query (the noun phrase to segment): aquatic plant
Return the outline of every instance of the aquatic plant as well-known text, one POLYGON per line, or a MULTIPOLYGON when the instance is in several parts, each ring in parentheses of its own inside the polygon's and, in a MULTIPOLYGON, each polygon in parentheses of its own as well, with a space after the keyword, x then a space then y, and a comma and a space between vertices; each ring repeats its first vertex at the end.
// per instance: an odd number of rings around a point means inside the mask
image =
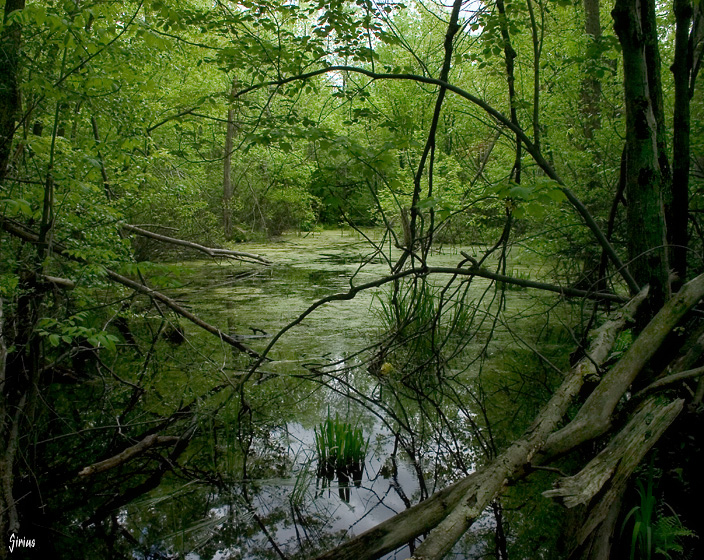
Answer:
POLYGON ((420 282, 413 282, 409 284, 402 283, 394 290, 384 292, 375 296, 380 305, 377 314, 383 328, 400 334, 407 335, 415 334, 421 326, 433 320, 436 311, 434 303, 437 295, 432 288, 425 280, 421 279, 420 282))
POLYGON ((315 430, 316 449, 318 461, 318 474, 330 478, 333 472, 341 472, 356 479, 357 474, 361 475, 368 443, 364 438, 363 431, 360 427, 354 427, 351 423, 340 420, 337 414, 333 420, 328 413, 328 417, 315 430))
POLYGON ((393 289, 375 295, 378 304, 376 314, 386 340, 370 364, 368 370, 381 378, 403 379, 412 385, 427 389, 435 386, 442 377, 449 359, 457 355, 471 339, 471 328, 475 315, 475 309, 465 302, 466 289, 459 286, 449 295, 434 287, 423 278, 408 282, 402 282, 393 289))

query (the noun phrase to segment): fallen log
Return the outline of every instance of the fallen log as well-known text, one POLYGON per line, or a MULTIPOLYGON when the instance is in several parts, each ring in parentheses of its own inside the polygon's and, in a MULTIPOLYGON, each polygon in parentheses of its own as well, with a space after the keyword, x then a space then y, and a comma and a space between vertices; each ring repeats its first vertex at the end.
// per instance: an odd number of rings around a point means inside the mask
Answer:
POLYGON ((106 269, 107 275, 112 280, 163 303, 179 315, 190 321, 202 329, 214 335, 231 346, 256 359, 260 359, 261 355, 255 351, 241 343, 236 336, 232 336, 225 333, 213 325, 208 323, 181 306, 172 299, 165 295, 143 284, 138 283, 109 269, 106 269))
POLYGON ((544 495, 563 498, 565 506, 572 507, 581 504, 589 504, 588 513, 570 537, 571 558, 600 560, 610 556, 613 533, 629 478, 647 453, 682 411, 684 402, 681 398, 670 403, 652 398, 645 402, 632 416, 626 425, 596 457, 578 474, 558 480, 556 490, 548 491, 544 495))
POLYGON ((151 238, 162 242, 185 247, 202 252, 213 258, 220 257, 233 259, 267 265, 272 265, 271 261, 260 255, 244 252, 225 249, 207 247, 196 243, 167 236, 149 231, 140 227, 123 223, 119 226, 124 229, 145 237, 151 238))
POLYGON ((563 453, 576 445, 605 433, 610 426, 613 412, 620 399, 642 369, 660 347, 671 331, 680 321, 699 301, 704 295, 704 273, 684 285, 679 292, 671 297, 643 330, 623 356, 604 377, 587 399, 574 418, 568 425, 551 435, 546 443, 543 453, 548 456, 563 453))
POLYGON ((641 370, 658 349, 671 331, 704 295, 704 273, 688 283, 662 307, 619 361, 602 379, 571 422, 562 429, 551 435, 566 412, 569 403, 581 387, 583 378, 573 373, 553 396, 523 437, 514 443, 483 470, 490 470, 482 484, 466 494, 460 502, 432 532, 418 548, 413 558, 417 560, 439 560, 445 556, 495 497, 501 493, 504 482, 521 474, 530 463, 539 464, 568 451, 606 432, 611 425, 611 418, 617 403, 641 370), (555 416, 561 410, 560 417, 555 416), (576 386, 576 391, 570 391, 576 386))
POLYGON ((564 297, 582 298, 603 301, 608 301, 622 304, 627 302, 628 298, 614 293, 585 290, 571 287, 567 287, 526 279, 513 277, 508 275, 493 272, 483 267, 475 266, 463 268, 441 267, 427 267, 427 273, 432 274, 448 274, 462 276, 473 276, 480 277, 512 285, 556 293, 564 297))
POLYGON ((638 306, 647 296, 647 289, 636 296, 617 314, 595 332, 587 355, 574 367, 521 439, 517 441, 494 460, 451 486, 360 535, 317 557, 317 560, 373 560, 401 546, 435 528, 416 552, 414 558, 442 558, 503 488, 506 481, 515 477, 522 467, 530 464, 535 453, 544 443, 549 434, 555 429, 565 414, 572 399, 581 389, 585 377, 592 376, 607 359, 618 334, 633 317, 638 306))
MULTIPOLYGON (((606 447, 597 455, 578 473, 572 476, 560 478, 555 483, 553 489, 543 492, 543 497, 560 498, 565 507, 571 508, 581 504, 588 504, 614 476, 619 468, 622 475, 626 466, 630 474, 683 408, 684 401, 680 399, 670 402, 660 402, 655 398, 651 398, 643 403, 620 432, 614 436, 606 447)), ((592 532, 593 526, 587 533, 592 532)))

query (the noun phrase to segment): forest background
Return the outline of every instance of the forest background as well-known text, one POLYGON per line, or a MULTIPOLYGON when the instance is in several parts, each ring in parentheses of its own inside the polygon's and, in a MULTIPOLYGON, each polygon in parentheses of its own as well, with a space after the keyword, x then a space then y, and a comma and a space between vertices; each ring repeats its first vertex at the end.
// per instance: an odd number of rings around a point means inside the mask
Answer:
MULTIPOLYGON (((613 7, 595 0, 516 0, 436 2, 113 2, 5 0, 0 38, 0 260, 0 527, 8 545, 12 534, 36 539, 38 546, 21 552, 46 557, 179 557, 173 538, 156 551, 125 518, 132 504, 162 491, 175 479, 219 490, 236 486, 244 518, 233 524, 233 543, 264 534, 262 557, 376 558, 407 544, 416 558, 443 558, 487 511, 493 520, 483 548, 497 558, 697 557, 704 529, 695 496, 701 496, 702 355, 704 344, 701 216, 704 179, 704 104, 698 75, 704 51, 704 20, 700 1, 617 0, 613 7), (276 542, 276 523, 253 508, 246 482, 269 476, 270 395, 285 390, 293 377, 345 393, 384 419, 421 479, 435 479, 434 493, 422 484, 409 509, 363 535, 343 541, 328 535, 295 547, 276 542), (286 231, 313 232, 340 225, 357 230, 369 243, 359 271, 376 259, 387 271, 366 283, 349 277, 345 291, 320 298, 271 338, 255 327, 251 334, 205 320, 198 309, 168 294, 181 288, 175 262, 201 254, 255 271, 277 267, 268 257, 238 249, 237 242, 272 240, 286 231), (382 336, 358 355, 366 390, 342 377, 338 364, 319 362, 294 375, 269 374, 277 342, 317 309, 381 287, 382 336), (568 337, 551 356, 555 341, 539 326, 530 340, 514 340, 528 354, 514 371, 481 377, 492 339, 510 330, 512 305, 528 291, 540 307, 535 316, 556 316, 568 337), (432 433, 447 464, 431 473, 417 444, 432 433), (518 247, 535 254, 536 271, 516 274, 511 252, 518 247), (176 350, 187 341, 210 354, 172 368, 176 350), (458 248, 455 266, 434 266, 431 255, 444 245, 458 248), (467 427, 447 416, 447 406, 463 412, 467 427), (468 295, 479 280, 488 281, 480 299, 468 295)), ((182 544, 183 548, 214 557, 218 543, 182 544)))

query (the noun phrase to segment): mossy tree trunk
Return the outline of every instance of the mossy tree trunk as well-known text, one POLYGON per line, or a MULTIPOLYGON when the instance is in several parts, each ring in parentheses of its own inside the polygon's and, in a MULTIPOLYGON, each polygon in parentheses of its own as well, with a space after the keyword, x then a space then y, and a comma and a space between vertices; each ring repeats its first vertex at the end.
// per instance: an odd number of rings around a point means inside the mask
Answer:
POLYGON ((23 9, 25 5, 25 0, 6 0, 3 19, 4 26, 0 34, 0 181, 4 180, 8 167, 17 118, 21 105, 18 76, 19 55, 21 43, 21 28, 19 24, 7 25, 8 16, 14 11, 23 9))
POLYGON ((617 0, 612 12, 615 30, 623 49, 624 79, 624 91, 626 111, 626 163, 625 182, 628 205, 627 218, 627 239, 630 262, 629 266, 637 283, 651 287, 646 314, 651 315, 658 310, 670 296, 668 253, 666 243, 666 230, 662 191, 663 180, 669 171, 663 170, 658 156, 659 152, 658 123, 657 114, 661 114, 661 96, 659 74, 654 68, 657 49, 653 50, 651 34, 657 33, 655 27, 647 18, 654 9, 653 0, 617 0))
MULTIPOLYGON (((592 139, 594 130, 601 128, 600 110, 601 98, 601 82, 593 72, 588 72, 582 81, 582 110, 585 121, 584 124, 584 134, 587 139, 592 139)), ((597 47, 601 37, 600 12, 600 4, 599 0, 583 0, 583 4, 585 13, 585 32, 589 38, 588 42, 590 46, 597 47)))
POLYGON ((693 15, 693 8, 690 0, 674 0, 674 10, 676 21, 675 50, 674 61, 671 69, 673 73, 675 94, 675 102, 673 116, 673 167, 671 193, 666 208, 668 231, 668 241, 672 248, 671 255, 673 267, 681 282, 686 281, 687 265, 687 232, 689 203, 690 139, 690 76, 693 64, 692 47, 689 38, 689 30, 693 15))

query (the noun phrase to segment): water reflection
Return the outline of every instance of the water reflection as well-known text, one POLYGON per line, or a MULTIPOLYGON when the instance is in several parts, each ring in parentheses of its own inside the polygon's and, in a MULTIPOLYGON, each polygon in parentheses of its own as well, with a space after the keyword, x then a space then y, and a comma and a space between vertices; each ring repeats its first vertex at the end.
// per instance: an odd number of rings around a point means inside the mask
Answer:
MULTIPOLYGON (((391 354, 398 349, 391 344, 364 358, 365 352, 379 333, 374 310, 378 303, 372 291, 359 294, 354 300, 323 306, 278 342, 260 376, 246 388, 247 414, 242 415, 244 404, 236 393, 223 400, 203 422, 201 436, 212 439, 193 449, 187 465, 158 490, 163 494, 125 508, 121 524, 132 535, 140 535, 134 558, 243 559, 308 558, 374 526, 405 509, 474 467, 480 449, 489 447, 475 419, 478 415, 463 404, 469 401, 452 363, 443 363, 444 376, 409 376, 403 364, 391 366, 391 354), (362 460, 340 465, 316 457, 316 428, 333 414, 363 429, 368 444, 362 460), (207 480, 205 472, 218 472, 219 480, 207 480), (450 400, 440 389, 449 389, 450 400)), ((221 266, 210 263, 190 263, 181 271, 184 287, 178 299, 213 324, 226 326, 231 335, 275 333, 318 298, 349 289, 352 275, 356 285, 389 272, 378 258, 359 271, 367 244, 363 239, 333 233, 305 239, 289 235, 283 244, 247 248, 278 263, 271 268, 254 270, 240 264, 221 266)), ((223 364, 220 369, 226 382, 244 370, 236 355, 222 350, 215 341, 185 324, 189 346, 223 364)), ((454 265, 457 255, 433 255, 437 265, 454 265)), ((245 341, 259 352, 269 340, 255 337, 245 341)), ((408 547, 386 556, 400 560, 411 555, 408 547)), ((484 289, 488 283, 480 279, 473 288, 484 289)))

